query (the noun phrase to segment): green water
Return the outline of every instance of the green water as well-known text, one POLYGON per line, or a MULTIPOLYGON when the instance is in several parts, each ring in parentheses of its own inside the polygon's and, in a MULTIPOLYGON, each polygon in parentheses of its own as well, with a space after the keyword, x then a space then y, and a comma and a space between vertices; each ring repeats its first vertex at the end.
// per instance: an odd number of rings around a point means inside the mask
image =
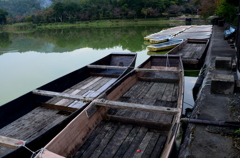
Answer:
MULTIPOLYGON (((59 29, 35 31, 30 33, 0 33, 0 105, 1 105, 30 91, 52 80, 62 76, 96 60, 112 52, 133 52, 137 53, 136 67, 151 55, 157 53, 149 52, 145 49, 148 44, 142 38, 152 33, 158 32, 164 28, 168 28, 172 26, 166 25, 150 26, 137 26, 113 28, 84 28, 79 29, 75 28, 67 29, 59 29)), ((191 88, 184 92, 191 96, 191 88)), ((195 77, 188 83, 194 83, 195 77)), ((185 86, 191 85, 186 82, 185 86)), ((194 102, 189 100, 188 102, 192 103, 194 102)), ((159 54, 164 54, 165 52, 160 53, 159 54)))

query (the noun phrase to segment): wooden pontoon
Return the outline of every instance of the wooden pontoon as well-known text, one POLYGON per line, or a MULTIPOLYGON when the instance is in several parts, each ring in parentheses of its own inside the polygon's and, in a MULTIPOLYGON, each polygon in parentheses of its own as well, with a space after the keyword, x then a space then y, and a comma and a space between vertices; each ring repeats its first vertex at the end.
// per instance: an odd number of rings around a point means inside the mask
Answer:
POLYGON ((207 39, 188 39, 184 41, 184 42, 177 46, 175 48, 168 52, 168 54, 175 55, 180 55, 182 58, 183 64, 185 68, 199 68, 203 65, 204 61, 207 51, 209 43, 209 40, 207 39))
POLYGON ((32 153, 29 150, 36 151, 45 145, 88 105, 91 101, 102 93, 121 77, 132 69, 135 65, 136 55, 135 53, 113 53, 93 63, 64 76, 49 83, 12 101, 4 105, 0 106, 0 157, 31 157, 32 153), (27 146, 30 150, 26 149, 27 146))
POLYGON ((128 158, 135 157, 161 157, 165 158, 170 155, 176 136, 179 126, 183 102, 184 81, 183 68, 180 56, 150 56, 150 58, 140 65, 137 69, 133 70, 117 82, 101 96, 95 100, 72 121, 50 142, 44 147, 41 153, 41 158, 48 158, 51 154, 55 157, 72 157, 76 158, 81 157, 102 157, 106 158, 117 157, 124 157, 128 158))

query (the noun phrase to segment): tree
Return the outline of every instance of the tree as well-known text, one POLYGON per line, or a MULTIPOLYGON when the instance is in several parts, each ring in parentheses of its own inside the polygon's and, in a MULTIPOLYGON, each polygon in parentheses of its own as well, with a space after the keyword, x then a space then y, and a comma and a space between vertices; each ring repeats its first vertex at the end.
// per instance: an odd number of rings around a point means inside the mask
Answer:
POLYGON ((215 12, 218 15, 222 17, 228 22, 232 23, 236 22, 237 18, 236 14, 237 15, 238 8, 235 6, 226 2, 226 0, 221 0, 217 6, 215 12))
POLYGON ((145 17, 146 19, 148 14, 149 8, 142 8, 141 12, 145 17))
POLYGON ((0 9, 0 24, 2 25, 6 24, 6 17, 8 14, 8 12, 6 10, 0 9))
POLYGON ((120 16, 121 17, 123 12, 122 9, 117 7, 118 8, 114 8, 113 10, 113 14, 114 16, 119 18, 120 20, 120 16))
POLYGON ((169 9, 168 10, 169 13, 172 14, 179 14, 186 9, 182 6, 175 5, 171 5, 169 9))
POLYGON ((56 2, 56 4, 55 2, 53 6, 54 14, 56 16, 62 23, 63 19, 64 6, 62 2, 56 2))
POLYGON ((150 8, 149 10, 149 14, 152 16, 156 17, 160 15, 160 13, 158 9, 156 8, 157 9, 150 8))
POLYGON ((200 3, 199 8, 200 12, 199 10, 200 15, 204 18, 206 18, 212 15, 214 15, 216 9, 220 1, 218 0, 202 0, 200 3))

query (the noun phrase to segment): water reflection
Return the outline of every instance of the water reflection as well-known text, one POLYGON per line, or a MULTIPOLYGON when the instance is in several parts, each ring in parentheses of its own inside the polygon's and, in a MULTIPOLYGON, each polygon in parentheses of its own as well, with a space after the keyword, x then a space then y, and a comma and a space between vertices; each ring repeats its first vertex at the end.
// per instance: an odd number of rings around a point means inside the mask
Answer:
MULTIPOLYGON (((19 96, 40 86, 92 62, 112 52, 137 52, 137 56, 136 67, 145 60, 146 60, 149 55, 156 54, 165 54, 165 52, 147 52, 146 47, 149 43, 144 43, 143 37, 169 27, 169 25, 160 25, 156 26, 139 26, 107 28, 80 28, 62 29, 40 30, 34 31, 30 33, 1 33, 0 36, 0 88, 0 106, 5 103, 19 96)), ((192 89, 193 85, 192 81, 197 77, 190 78, 188 81, 189 77, 185 77, 185 102, 192 104, 194 104, 192 97, 192 89)), ((187 76, 193 76, 186 73, 187 76)))
POLYGON ((123 50, 127 50, 131 52, 136 52, 141 51, 146 49, 146 45, 144 44, 143 37, 151 33, 158 32, 163 28, 170 27, 167 25, 163 25, 159 26, 139 26, 125 27, 103 28, 82 28, 60 29, 39 30, 26 34, 21 33, 17 34, 11 34, 11 41, 8 33, 3 33, 4 36, 0 36, 5 40, 1 40, 0 45, 0 52, 6 53, 11 51, 16 52, 23 52, 32 51, 48 53, 55 52, 59 52, 59 53, 71 51, 82 48, 91 48, 95 50, 100 50, 112 48, 121 46, 123 50))
POLYGON ((183 116, 188 117, 191 115, 192 109, 194 106, 195 102, 193 96, 192 90, 197 80, 198 75, 200 70, 186 69, 184 71, 185 80, 184 95, 184 99, 183 112, 183 116))
POLYGON ((0 48, 4 48, 9 47, 12 43, 11 39, 10 41, 9 33, 3 32, 4 33, 0 33, 0 48))

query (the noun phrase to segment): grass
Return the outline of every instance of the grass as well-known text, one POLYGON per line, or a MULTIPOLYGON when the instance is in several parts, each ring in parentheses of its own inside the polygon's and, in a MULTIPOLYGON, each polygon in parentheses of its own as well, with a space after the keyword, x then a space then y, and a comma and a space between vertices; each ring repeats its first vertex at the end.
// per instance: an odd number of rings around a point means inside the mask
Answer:
MULTIPOLYGON (((69 28, 73 27, 76 28, 103 27, 114 27, 125 26, 144 25, 152 25, 169 24, 170 21, 162 18, 158 18, 154 19, 134 19, 136 20, 130 19, 124 19, 104 20, 98 20, 82 21, 78 21, 74 23, 59 23, 61 22, 55 23, 44 23, 40 24, 26 23, 18 23, 10 25, 7 25, 3 26, 1 30, 7 32, 12 32, 22 30, 26 30, 45 29, 58 29, 69 28)), ((171 21, 171 23, 181 23, 178 21, 171 21)))

